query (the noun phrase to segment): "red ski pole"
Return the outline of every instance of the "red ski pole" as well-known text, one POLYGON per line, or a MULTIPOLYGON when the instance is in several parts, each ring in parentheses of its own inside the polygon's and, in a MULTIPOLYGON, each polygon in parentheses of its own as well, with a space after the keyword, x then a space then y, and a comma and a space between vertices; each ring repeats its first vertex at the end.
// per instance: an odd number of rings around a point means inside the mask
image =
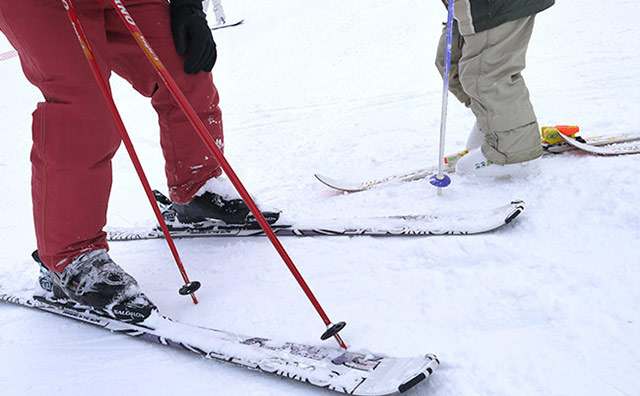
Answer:
POLYGON ((76 12, 72 4, 71 0, 61 0, 79 41, 102 94, 106 102, 115 124, 119 132, 135 168, 158 221, 161 227, 174 258, 185 283, 178 292, 183 295, 189 294, 196 305, 198 302, 194 292, 200 287, 200 282, 196 281, 190 282, 181 260, 176 247, 165 222, 134 148, 110 92, 109 87, 99 68, 93 52, 89 44, 76 12))
POLYGON ((227 161, 204 125, 155 52, 123 4, 121 0, 110 0, 120 17, 151 63, 167 87, 182 109, 192 125, 218 162, 231 182, 251 211, 259 224, 320 316, 328 329, 320 336, 323 340, 334 336, 342 348, 346 349, 346 345, 337 333, 345 326, 345 322, 332 323, 307 284, 259 209, 227 161))

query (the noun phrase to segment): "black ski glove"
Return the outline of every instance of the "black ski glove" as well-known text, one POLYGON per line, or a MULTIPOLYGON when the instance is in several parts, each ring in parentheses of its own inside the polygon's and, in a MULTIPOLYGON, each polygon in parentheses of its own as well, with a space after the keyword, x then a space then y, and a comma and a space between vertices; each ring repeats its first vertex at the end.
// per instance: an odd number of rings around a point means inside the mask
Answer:
POLYGON ((172 0, 170 4, 171 26, 173 36, 177 52, 181 55, 187 54, 184 66, 184 71, 189 74, 195 74, 201 71, 210 72, 215 64, 217 56, 216 45, 213 39, 211 31, 207 23, 201 0, 172 0))

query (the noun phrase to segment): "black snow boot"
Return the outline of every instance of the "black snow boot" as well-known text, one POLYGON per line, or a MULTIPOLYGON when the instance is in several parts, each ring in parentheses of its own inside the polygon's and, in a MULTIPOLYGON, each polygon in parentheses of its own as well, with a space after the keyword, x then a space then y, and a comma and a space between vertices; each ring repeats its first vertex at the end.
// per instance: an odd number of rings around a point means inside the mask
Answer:
MULTIPOLYGON (((156 198, 159 202, 167 204, 163 213, 165 219, 169 228, 175 230, 189 228, 203 228, 219 226, 237 226, 251 228, 258 228, 259 224, 243 200, 235 198, 227 199, 220 195, 210 192, 206 192, 196 197, 190 202, 184 205, 174 203, 157 191, 154 191, 156 198)), ((261 212, 269 224, 275 223, 280 216, 280 212, 275 210, 266 210, 261 212)))
POLYGON ((101 249, 85 253, 73 259, 61 273, 54 273, 45 268, 39 258, 37 250, 32 255, 41 267, 41 274, 39 280, 39 284, 42 289, 36 296, 59 302, 65 300, 69 300, 94 310, 98 314, 103 315, 127 322, 139 322, 145 320, 156 307, 142 292, 136 280, 110 259, 105 249, 101 249))

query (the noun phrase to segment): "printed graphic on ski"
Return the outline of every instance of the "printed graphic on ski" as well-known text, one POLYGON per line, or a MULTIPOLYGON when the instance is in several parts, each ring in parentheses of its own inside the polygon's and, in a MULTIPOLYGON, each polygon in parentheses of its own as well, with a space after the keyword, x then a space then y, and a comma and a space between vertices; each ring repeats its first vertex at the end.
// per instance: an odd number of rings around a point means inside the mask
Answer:
POLYGON ((143 322, 138 324, 126 323, 93 314, 90 309, 72 303, 58 304, 54 302, 31 297, 33 291, 10 293, 0 286, 0 301, 11 303, 52 313, 103 328, 111 331, 194 353, 203 357, 231 363, 241 367, 277 375, 350 395, 376 396, 393 394, 407 390, 430 376, 440 362, 431 354, 410 358, 385 357, 370 353, 359 353, 331 347, 306 345, 245 336, 217 330, 183 324, 156 313, 143 322))
MULTIPOLYGON (((560 142, 551 144, 543 143, 544 154, 555 154, 578 149, 596 154, 607 154, 612 155, 631 154, 640 151, 640 133, 621 133, 623 134, 593 136, 584 138, 584 144, 573 144, 564 141, 559 137, 560 142), (629 143, 633 148, 613 148, 614 146, 608 147, 619 143, 629 143), (607 146, 600 148, 596 147, 607 146)), ((399 182, 408 182, 428 178, 437 172, 437 166, 433 166, 406 173, 398 174, 367 181, 352 181, 341 178, 336 178, 320 174, 314 175, 320 182, 333 189, 350 193, 364 191, 376 186, 399 182)), ((452 174, 455 170, 455 165, 456 161, 468 152, 464 151, 445 157, 446 166, 444 171, 452 174)))
MULTIPOLYGON (((317 219, 283 225, 275 224, 271 226, 278 236, 415 236, 440 235, 457 235, 476 234, 491 231, 511 222, 524 210, 524 200, 515 200, 507 204, 495 208, 482 210, 469 210, 437 214, 395 216, 343 219, 317 219)), ((260 228, 231 226, 212 221, 199 227, 181 230, 172 230, 171 234, 174 238, 264 236, 264 232, 260 228)), ((163 233, 158 229, 135 229, 111 228, 107 227, 108 240, 115 241, 164 238, 163 233)))

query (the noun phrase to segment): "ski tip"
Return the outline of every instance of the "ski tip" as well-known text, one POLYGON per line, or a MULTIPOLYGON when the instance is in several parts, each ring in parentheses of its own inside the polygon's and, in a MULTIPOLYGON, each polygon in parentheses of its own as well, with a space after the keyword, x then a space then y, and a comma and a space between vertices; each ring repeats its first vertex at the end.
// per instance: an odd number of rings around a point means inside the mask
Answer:
POLYGON ((314 177, 322 183, 329 187, 333 189, 351 193, 354 192, 358 192, 366 190, 367 188, 361 184, 357 183, 350 183, 342 181, 339 181, 335 179, 319 174, 314 174, 314 177))
POLYGON ((505 224, 508 224, 521 214, 524 210, 525 206, 525 202, 522 200, 518 199, 511 202, 512 203, 510 204, 514 206, 514 211, 507 216, 505 220, 505 224))
POLYGON ((152 190, 153 194, 157 202, 167 205, 169 205, 172 203, 170 199, 168 197, 158 190, 152 190))
POLYGON ((440 362, 436 356, 432 354, 427 354, 425 357, 429 362, 428 366, 423 369, 424 370, 398 386, 398 392, 403 393, 414 387, 418 384, 432 375, 434 371, 440 364, 440 362))
MULTIPOLYGON (((398 387, 398 392, 403 393, 412 388, 416 385, 428 377, 424 373, 420 373, 420 374, 416 376, 408 381, 402 384, 398 387)), ((431 371, 431 368, 427 369, 431 371)))
POLYGON ((631 141, 625 142, 619 142, 620 144, 599 145, 589 144, 586 140, 579 137, 571 137, 560 134, 566 143, 585 152, 600 155, 612 155, 635 154, 640 153, 640 145, 631 141))
POLYGON ((38 250, 34 250, 31 255, 31 256, 36 263, 41 264, 42 264, 42 261, 39 255, 39 254, 38 250))

